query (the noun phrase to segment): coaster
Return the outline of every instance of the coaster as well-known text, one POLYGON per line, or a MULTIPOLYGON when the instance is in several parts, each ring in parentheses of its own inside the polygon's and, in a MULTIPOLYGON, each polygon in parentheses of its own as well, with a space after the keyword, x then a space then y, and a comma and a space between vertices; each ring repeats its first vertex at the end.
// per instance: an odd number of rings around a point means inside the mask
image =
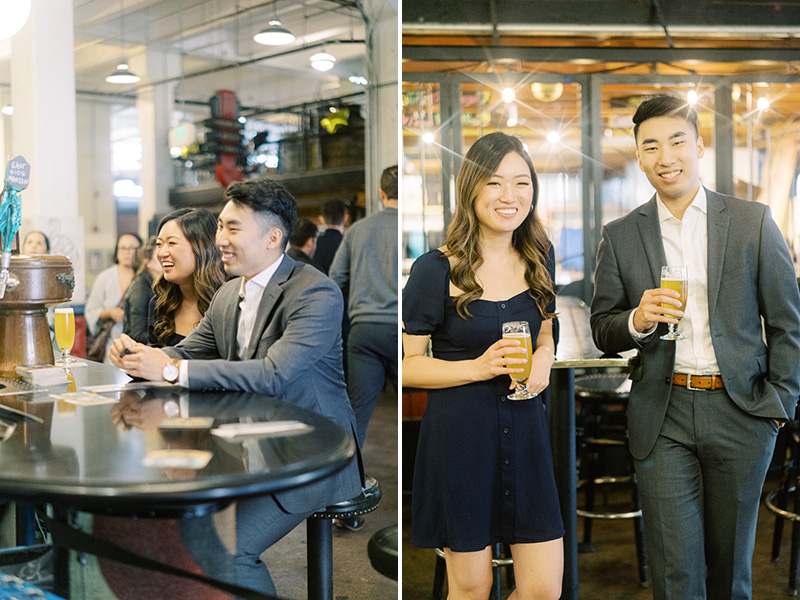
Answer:
POLYGON ((201 469, 205 467, 213 456, 211 452, 199 450, 185 449, 165 449, 150 451, 143 459, 142 464, 147 467, 170 468, 201 469))

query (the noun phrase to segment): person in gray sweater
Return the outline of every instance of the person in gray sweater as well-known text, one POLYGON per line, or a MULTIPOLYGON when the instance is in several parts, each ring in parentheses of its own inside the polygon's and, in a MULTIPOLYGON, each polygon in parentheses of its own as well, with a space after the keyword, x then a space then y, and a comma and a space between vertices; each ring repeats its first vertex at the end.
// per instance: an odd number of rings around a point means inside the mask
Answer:
POLYGON ((380 212, 354 223, 346 232, 331 265, 330 276, 339 286, 348 300, 347 308, 351 324, 347 345, 349 379, 348 392, 356 417, 358 441, 363 446, 370 417, 387 380, 397 389, 398 273, 398 169, 396 165, 383 170, 380 192, 384 207, 380 212))

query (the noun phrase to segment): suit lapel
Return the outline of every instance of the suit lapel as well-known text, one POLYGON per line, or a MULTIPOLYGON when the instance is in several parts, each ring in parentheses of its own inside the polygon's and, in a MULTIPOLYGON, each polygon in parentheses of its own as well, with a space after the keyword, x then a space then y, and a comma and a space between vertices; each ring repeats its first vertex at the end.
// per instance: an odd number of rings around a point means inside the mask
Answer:
POLYGON ((237 285, 233 291, 233 310, 229 311, 230 319, 227 324, 227 330, 231 332, 229 336, 226 360, 233 361, 238 360, 237 343, 238 325, 241 312, 239 291, 241 283, 241 279, 237 279, 237 285))
POLYGON ((652 287, 660 287, 660 279, 661 267, 667 264, 663 246, 655 196, 653 196, 650 201, 643 205, 639 209, 639 213, 641 217, 637 222, 642 242, 648 262, 652 279, 652 287))
POLYGON ((266 328, 268 319, 276 305, 283 292, 283 285, 292 273, 296 263, 290 256, 284 255, 282 261, 277 270, 268 283, 262 296, 259 306, 245 359, 248 360, 254 358, 262 333, 266 328))
POLYGON ((730 217, 727 213, 726 208, 719 195, 706 189, 707 203, 707 227, 708 245, 707 268, 707 282, 709 321, 712 321, 720 287, 730 221, 730 217))

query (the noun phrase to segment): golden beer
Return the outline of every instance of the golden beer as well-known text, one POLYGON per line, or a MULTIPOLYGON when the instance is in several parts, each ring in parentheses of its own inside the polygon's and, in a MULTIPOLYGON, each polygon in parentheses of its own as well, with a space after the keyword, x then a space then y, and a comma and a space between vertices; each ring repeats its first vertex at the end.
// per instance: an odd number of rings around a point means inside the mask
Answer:
POLYGON ((531 337, 528 332, 507 332, 503 334, 503 339, 516 340, 520 341, 519 353, 508 354, 504 355, 508 358, 525 358, 527 362, 524 364, 509 364, 505 366, 508 368, 522 368, 525 370, 521 373, 511 373, 510 378, 516 381, 526 381, 530 375, 532 355, 532 346, 531 337))
MULTIPOLYGON (((680 306, 676 307, 681 311, 685 311, 688 293, 688 280, 661 279, 661 287, 675 291, 680 294, 680 306)), ((663 303, 660 306, 670 308, 676 308, 674 305, 663 303)), ((674 318, 678 319, 679 322, 681 318, 676 316, 674 318)))
POLYGON ((66 349, 71 349, 74 344, 75 332, 75 322, 74 313, 72 308, 56 308, 54 318, 55 337, 57 345, 62 351, 66 349))

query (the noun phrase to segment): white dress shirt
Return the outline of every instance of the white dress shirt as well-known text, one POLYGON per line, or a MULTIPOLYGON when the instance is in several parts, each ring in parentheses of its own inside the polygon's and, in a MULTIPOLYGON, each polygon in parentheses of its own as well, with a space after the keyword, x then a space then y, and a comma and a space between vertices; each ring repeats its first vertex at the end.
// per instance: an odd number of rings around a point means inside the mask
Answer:
MULTIPOLYGON (((245 355, 252 335, 259 306, 264 290, 281 263, 284 255, 282 253, 275 262, 259 273, 248 280, 242 279, 239 293, 240 303, 239 301, 240 313, 237 332, 237 353, 241 361, 245 355)), ((187 360, 181 360, 179 367, 179 385, 189 387, 187 360)))
MULTIPOLYGON (((681 219, 674 217, 661 199, 657 197, 657 206, 663 245, 668 266, 686 266, 688 273, 688 295, 686 309, 677 330, 689 339, 670 342, 676 344, 675 372, 694 374, 719 374, 719 368, 711 341, 707 285, 707 199, 702 185, 681 219)), ((635 339, 642 339, 652 335, 652 331, 639 334, 633 327, 633 311, 629 319, 629 329, 635 339)))
POLYGON ((283 253, 277 260, 271 265, 253 277, 248 280, 242 279, 239 295, 240 299, 240 314, 237 333, 237 350, 240 360, 243 360, 247 352, 261 299, 265 288, 283 260, 283 253))

